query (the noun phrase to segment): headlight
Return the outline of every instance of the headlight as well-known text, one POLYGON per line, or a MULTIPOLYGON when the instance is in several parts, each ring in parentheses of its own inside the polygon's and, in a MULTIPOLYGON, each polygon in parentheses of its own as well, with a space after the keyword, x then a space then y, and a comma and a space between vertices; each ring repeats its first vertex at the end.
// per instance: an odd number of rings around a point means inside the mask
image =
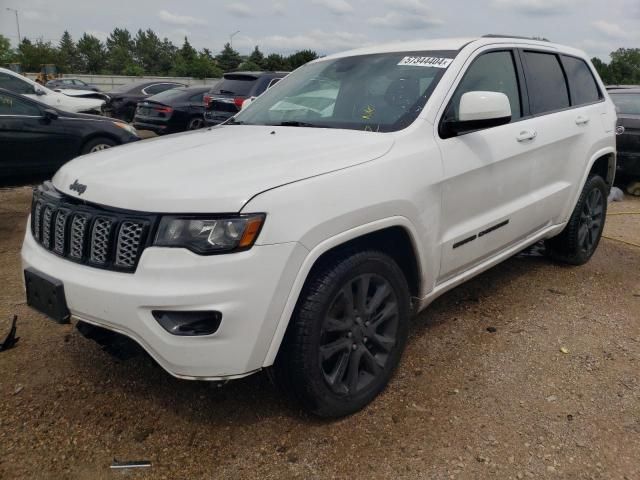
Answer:
POLYGON ((138 136, 136 129, 132 126, 126 123, 120 122, 112 122, 114 125, 125 130, 131 134, 135 136, 138 136))
POLYGON ((265 220, 265 214, 248 214, 231 217, 209 218, 194 218, 171 216, 166 216, 161 219, 154 243, 155 246, 176 247, 183 247, 199 254, 208 254, 244 250, 252 247, 265 220))

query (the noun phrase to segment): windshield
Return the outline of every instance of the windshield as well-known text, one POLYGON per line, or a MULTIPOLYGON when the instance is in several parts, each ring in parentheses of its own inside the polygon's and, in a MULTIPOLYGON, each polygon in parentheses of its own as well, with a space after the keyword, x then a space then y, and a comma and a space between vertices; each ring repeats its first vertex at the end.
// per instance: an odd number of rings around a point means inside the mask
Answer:
POLYGON ((456 52, 452 51, 431 51, 427 52, 399 52, 354 56, 313 62, 298 69, 254 101, 247 109, 236 115, 230 123, 256 125, 274 125, 337 128, 383 132, 397 131, 411 124, 422 109, 456 52))
POLYGON ((610 95, 616 106, 617 107, 618 113, 630 115, 640 115, 640 94, 632 93, 611 93, 610 95))

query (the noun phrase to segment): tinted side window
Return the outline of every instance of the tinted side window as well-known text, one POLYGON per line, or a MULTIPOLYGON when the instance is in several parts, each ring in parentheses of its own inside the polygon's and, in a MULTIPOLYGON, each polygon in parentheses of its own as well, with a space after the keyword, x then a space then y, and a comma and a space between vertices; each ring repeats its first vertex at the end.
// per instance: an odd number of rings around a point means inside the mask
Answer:
POLYGON ((0 73, 0 87, 13 92, 23 94, 30 94, 34 93, 34 88, 30 84, 15 77, 4 73, 0 73))
POLYGON ((168 84, 164 83, 162 84, 156 84, 145 88, 145 91, 149 94, 153 95, 170 89, 178 87, 180 85, 172 84, 168 84))
POLYGON ((590 69, 582 59, 567 56, 563 56, 562 59, 568 79, 570 89, 572 105, 581 105, 596 102, 602 98, 596 82, 590 69))
POLYGON ((523 54, 525 62, 525 68, 531 113, 534 115, 570 107, 569 95, 563 71, 557 56, 554 54, 526 51, 523 54))
POLYGON ((15 97, 0 93, 0 115, 14 115, 37 116, 41 115, 40 109, 29 102, 15 97))
POLYGON ((489 91, 503 93, 509 98, 512 112, 512 121, 521 118, 522 113, 518 80, 512 52, 508 51, 498 51, 486 53, 477 58, 468 69, 456 90, 451 100, 444 116, 445 120, 454 120, 458 118, 458 110, 461 98, 464 93, 475 91, 489 91))

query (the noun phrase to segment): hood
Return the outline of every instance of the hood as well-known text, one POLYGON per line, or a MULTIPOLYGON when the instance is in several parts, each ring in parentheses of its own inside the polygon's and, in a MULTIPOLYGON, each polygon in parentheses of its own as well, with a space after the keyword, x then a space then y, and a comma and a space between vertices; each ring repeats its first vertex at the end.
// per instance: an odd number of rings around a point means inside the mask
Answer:
POLYGON ((56 91, 49 90, 45 96, 37 97, 37 100, 65 111, 72 112, 81 112, 94 110, 99 111, 104 103, 104 100, 95 98, 73 97, 56 91))
POLYGON ((54 186, 63 193, 90 202, 119 208, 149 212, 184 213, 228 213, 240 211, 248 200, 259 193, 279 186, 373 160, 387 154, 394 142, 392 134, 333 129, 237 125, 225 126, 148 140, 79 157, 63 166, 53 178, 54 186), (76 180, 87 188, 81 196, 69 188, 76 180))

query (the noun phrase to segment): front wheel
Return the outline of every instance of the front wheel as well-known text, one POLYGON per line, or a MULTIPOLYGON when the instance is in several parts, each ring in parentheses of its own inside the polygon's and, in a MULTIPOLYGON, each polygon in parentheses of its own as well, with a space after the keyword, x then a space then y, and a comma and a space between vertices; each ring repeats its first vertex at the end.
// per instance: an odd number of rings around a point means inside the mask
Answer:
POLYGON ((597 248, 603 231, 606 217, 608 189, 606 184, 602 177, 596 175, 589 177, 583 189, 570 219, 562 233, 544 243, 552 259, 560 262, 575 265, 585 264, 591 257, 597 248))
POLYGON ((81 153, 83 154, 92 153, 110 148, 118 144, 115 141, 109 138, 103 137, 100 137, 89 140, 83 147, 81 153))
POLYGON ((322 417, 341 417, 358 411, 372 401, 386 386, 399 362, 407 339, 410 310, 410 297, 406 279, 394 260, 377 250, 340 255, 313 271, 300 297, 275 366, 276 375, 284 386, 308 411, 322 417))

